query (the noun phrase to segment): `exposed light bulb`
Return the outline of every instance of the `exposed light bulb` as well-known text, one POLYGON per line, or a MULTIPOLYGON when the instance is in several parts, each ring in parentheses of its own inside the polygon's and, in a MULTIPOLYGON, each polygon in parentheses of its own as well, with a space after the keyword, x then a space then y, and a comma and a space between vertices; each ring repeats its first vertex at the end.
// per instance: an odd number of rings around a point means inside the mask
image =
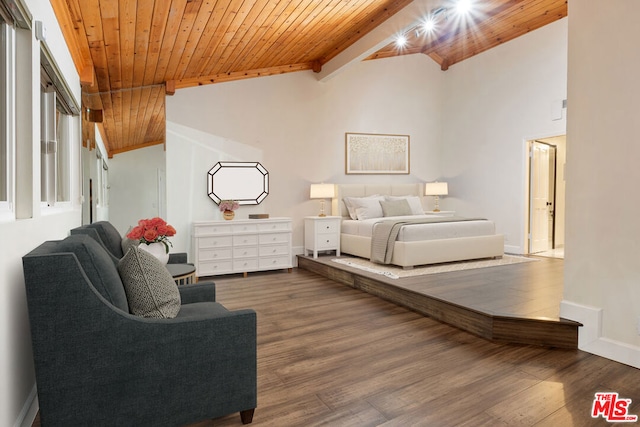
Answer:
POLYGON ((396 41, 395 42, 398 47, 404 47, 407 43, 407 38, 403 35, 401 34, 396 37, 396 41))

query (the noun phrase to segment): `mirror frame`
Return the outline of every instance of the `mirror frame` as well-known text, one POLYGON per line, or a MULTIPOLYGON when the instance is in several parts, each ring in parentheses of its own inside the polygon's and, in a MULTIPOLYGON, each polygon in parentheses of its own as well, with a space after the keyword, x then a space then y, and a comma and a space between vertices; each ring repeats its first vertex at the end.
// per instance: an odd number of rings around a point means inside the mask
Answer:
POLYGON ((258 162, 221 162, 215 164, 207 173, 207 179, 208 187, 207 194, 217 205, 223 200, 235 200, 241 205, 256 205, 261 203, 267 196, 269 192, 269 182, 268 171, 258 162), (242 189, 244 194, 240 197, 231 197, 238 188, 235 184, 243 176, 247 177, 247 180, 253 179, 257 183, 256 188, 242 189))

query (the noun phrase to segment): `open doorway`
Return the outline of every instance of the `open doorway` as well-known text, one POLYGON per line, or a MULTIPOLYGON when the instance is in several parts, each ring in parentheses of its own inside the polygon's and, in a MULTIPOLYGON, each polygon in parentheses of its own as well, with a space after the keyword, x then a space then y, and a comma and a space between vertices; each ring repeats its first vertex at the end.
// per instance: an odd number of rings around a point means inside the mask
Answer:
POLYGON ((528 237, 527 253, 560 258, 564 258, 565 184, 566 144, 566 135, 556 137, 536 139, 527 142, 529 151, 528 198, 528 237))

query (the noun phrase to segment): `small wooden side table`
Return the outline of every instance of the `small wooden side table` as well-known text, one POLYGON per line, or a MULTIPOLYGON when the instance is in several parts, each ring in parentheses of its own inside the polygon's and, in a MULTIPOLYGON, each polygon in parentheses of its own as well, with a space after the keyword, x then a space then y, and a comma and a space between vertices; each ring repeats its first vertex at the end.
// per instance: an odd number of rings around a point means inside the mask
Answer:
POLYGON ((196 269, 194 265, 188 264, 165 264, 168 270, 176 282, 177 285, 184 285, 188 284, 197 283, 197 278, 195 274, 196 269))

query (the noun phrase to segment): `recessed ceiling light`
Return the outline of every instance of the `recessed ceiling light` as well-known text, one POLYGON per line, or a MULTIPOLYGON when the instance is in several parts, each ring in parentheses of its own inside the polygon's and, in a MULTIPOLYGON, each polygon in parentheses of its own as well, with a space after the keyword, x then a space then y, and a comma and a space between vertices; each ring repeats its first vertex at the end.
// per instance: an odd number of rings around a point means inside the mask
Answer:
POLYGON ((426 33, 430 33, 435 30, 436 25, 434 19, 431 17, 430 16, 423 24, 423 28, 426 33))
POLYGON ((401 34, 397 36, 395 42, 398 47, 404 47, 407 43, 407 38, 402 34, 401 34))
POLYGON ((458 0, 457 4, 456 5, 456 11, 461 14, 465 14, 469 12, 471 10, 472 4, 471 0, 458 0))

